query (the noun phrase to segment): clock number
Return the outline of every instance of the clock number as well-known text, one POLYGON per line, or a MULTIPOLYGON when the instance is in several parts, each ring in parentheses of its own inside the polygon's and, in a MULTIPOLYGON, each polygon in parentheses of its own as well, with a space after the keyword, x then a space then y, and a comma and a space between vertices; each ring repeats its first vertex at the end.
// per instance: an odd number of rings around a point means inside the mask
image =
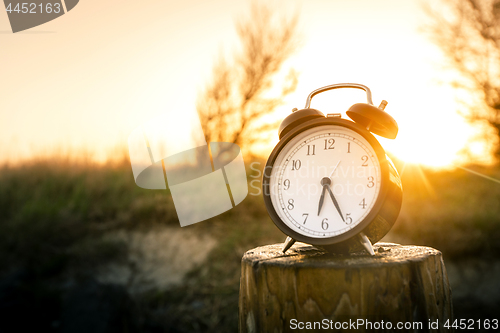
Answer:
POLYGON ((308 218, 309 213, 308 215, 308 213, 306 213, 302 214, 303 218, 305 215, 305 218, 303 224, 305 224, 308 218))
POLYGON ((362 202, 358 205, 362 206, 363 209, 366 209, 367 203, 366 205, 365 198, 363 198, 362 202))
POLYGON ((370 176, 369 178, 368 176, 368 182, 367 186, 368 188, 372 188, 374 185, 374 177, 370 176))
POLYGON ((328 222, 327 224, 328 218, 324 218, 321 223, 321 226, 323 230, 327 230, 329 226, 328 222))
POLYGON ((352 218, 350 217, 351 213, 347 213, 346 215, 345 222, 347 224, 351 224, 352 222, 352 218))
POLYGON ((301 166, 301 161, 299 160, 292 160, 292 171, 297 170, 299 170, 301 166))
POLYGON ((307 155, 315 155, 315 145, 312 145, 312 149, 311 150, 311 145, 308 145, 307 148, 308 148, 307 151, 307 155))
POLYGON ((368 166, 368 156, 366 155, 365 155, 360 158, 364 161, 363 162, 362 166, 368 166))
POLYGON ((348 148, 347 153, 351 153, 350 148, 350 142, 348 142, 348 148))
POLYGON ((288 179, 286 179, 283 184, 284 186, 284 190, 288 190, 290 187, 290 180, 288 179))
POLYGON ((293 210, 294 206, 294 201, 293 199, 289 199, 288 202, 288 210, 293 210))
POLYGON ((325 139, 325 146, 324 150, 330 149, 334 149, 333 144, 334 146, 335 141, 332 137, 331 139, 325 139))

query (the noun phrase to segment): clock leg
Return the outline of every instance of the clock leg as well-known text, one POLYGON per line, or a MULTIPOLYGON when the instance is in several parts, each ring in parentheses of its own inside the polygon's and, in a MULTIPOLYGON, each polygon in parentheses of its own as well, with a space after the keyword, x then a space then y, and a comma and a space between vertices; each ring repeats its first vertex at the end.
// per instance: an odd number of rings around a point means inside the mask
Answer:
POLYGON ((360 242, 363 246, 372 256, 375 255, 372 245, 370 241, 366 235, 362 232, 359 234, 360 238, 360 242))
POLYGON ((284 245, 282 251, 284 254, 296 241, 296 240, 290 237, 287 237, 284 243, 284 245))

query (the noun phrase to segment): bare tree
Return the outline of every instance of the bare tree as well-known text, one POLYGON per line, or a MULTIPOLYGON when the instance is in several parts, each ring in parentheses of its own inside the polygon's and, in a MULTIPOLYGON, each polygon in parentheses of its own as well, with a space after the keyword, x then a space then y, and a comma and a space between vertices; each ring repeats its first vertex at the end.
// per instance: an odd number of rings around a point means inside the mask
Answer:
MULTIPOLYGON (((496 134, 500 137, 500 0, 444 0, 445 7, 438 12, 427 7, 427 11, 432 20, 428 28, 431 36, 434 41, 442 50, 452 66, 461 76, 451 82, 457 88, 476 93, 480 101, 479 105, 469 105, 469 112, 466 116, 471 122, 486 121, 496 130, 496 134)), ((500 156, 500 150, 498 146, 496 153, 500 156)))
POLYGON ((212 80, 205 90, 198 96, 197 109, 207 141, 220 141, 231 142, 244 146, 248 146, 265 138, 267 133, 271 130, 276 130, 277 124, 262 121, 263 116, 270 114, 283 102, 284 97, 295 90, 297 83, 297 73, 292 69, 287 75, 284 86, 274 96, 270 96, 270 91, 283 64, 297 48, 297 14, 288 19, 281 18, 268 7, 254 3, 251 8, 251 14, 249 18, 237 23, 236 27, 241 45, 241 50, 233 54, 234 59, 230 62, 221 57, 214 67, 212 80))

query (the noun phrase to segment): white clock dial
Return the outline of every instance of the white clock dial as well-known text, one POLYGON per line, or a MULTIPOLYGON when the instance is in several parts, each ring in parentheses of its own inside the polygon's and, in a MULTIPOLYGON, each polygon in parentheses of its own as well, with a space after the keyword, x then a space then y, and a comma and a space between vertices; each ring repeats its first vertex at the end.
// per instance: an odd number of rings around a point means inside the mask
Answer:
POLYGON ((380 192, 381 180, 380 163, 374 150, 365 138, 353 130, 337 125, 325 125, 306 130, 290 140, 277 156, 271 172, 270 185, 270 198, 276 212, 282 221, 291 229, 300 234, 313 238, 328 238, 340 235, 350 230, 360 223, 372 210, 380 192))

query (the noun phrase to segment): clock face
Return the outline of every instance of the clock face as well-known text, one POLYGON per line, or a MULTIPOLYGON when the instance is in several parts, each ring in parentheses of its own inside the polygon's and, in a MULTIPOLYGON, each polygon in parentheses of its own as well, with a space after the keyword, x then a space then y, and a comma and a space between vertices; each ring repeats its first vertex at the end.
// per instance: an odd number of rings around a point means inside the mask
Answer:
POLYGON ((380 192, 381 182, 381 168, 376 152, 366 139, 357 132, 346 127, 337 125, 322 125, 303 131, 291 139, 280 151, 272 167, 269 185, 269 195, 273 206, 278 216, 285 225, 297 233, 310 238, 331 238, 344 234, 362 222, 374 207, 380 192))

